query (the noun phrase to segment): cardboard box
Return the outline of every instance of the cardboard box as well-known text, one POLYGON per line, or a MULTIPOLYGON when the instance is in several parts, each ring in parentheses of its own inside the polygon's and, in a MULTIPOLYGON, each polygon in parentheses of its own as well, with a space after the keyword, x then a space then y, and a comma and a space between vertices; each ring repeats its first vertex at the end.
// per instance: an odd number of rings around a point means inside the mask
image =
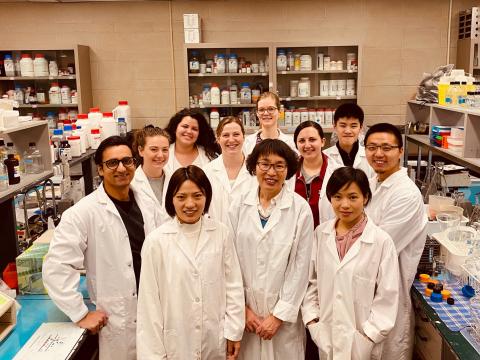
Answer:
POLYGON ((16 324, 16 309, 15 300, 0 292, 0 342, 12 331, 16 324))
POLYGON ((16 258, 17 273, 18 279, 18 287, 20 294, 48 294, 43 284, 42 277, 42 267, 44 258, 48 251, 49 247, 48 243, 35 243, 23 253, 16 258))
POLYGON ((199 14, 183 14, 184 24, 184 29, 199 29, 200 27, 200 19, 199 14))
POLYGON ((186 44, 193 43, 200 43, 201 39, 200 29, 184 29, 184 33, 185 41, 186 44))

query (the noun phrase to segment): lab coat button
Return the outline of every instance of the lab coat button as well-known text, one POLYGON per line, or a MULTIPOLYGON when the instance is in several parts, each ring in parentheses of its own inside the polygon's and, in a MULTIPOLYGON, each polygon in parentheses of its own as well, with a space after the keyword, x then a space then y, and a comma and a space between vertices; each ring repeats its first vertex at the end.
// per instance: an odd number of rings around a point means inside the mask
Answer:
POLYGON ((200 300, 197 296, 197 298, 195 298, 195 302, 198 302, 196 303, 200 302, 200 300))
POLYGON ((341 293, 337 293, 336 297, 337 299, 341 299, 342 298, 342 294, 341 293))
POLYGON ((198 277, 198 273, 199 272, 195 271, 192 273, 194 277, 198 277))

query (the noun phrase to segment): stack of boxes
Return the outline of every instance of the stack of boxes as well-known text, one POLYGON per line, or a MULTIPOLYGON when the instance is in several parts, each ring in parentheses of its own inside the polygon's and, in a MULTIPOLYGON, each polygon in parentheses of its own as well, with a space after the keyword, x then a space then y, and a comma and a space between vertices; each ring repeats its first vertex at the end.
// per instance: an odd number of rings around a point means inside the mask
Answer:
POLYGON ((186 44, 196 43, 200 43, 201 39, 200 20, 199 14, 183 14, 184 22, 184 36, 186 44))
POLYGON ((453 151, 457 152, 461 154, 463 152, 464 142, 464 127, 446 126, 440 126, 436 125, 432 127, 430 141, 433 146, 440 147, 453 151))

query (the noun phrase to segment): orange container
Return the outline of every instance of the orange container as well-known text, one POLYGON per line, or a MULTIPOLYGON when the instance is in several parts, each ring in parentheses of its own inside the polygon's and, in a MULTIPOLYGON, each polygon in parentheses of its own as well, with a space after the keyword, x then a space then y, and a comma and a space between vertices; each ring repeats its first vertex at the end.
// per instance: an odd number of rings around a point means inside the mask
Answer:
POLYGON ((443 290, 441 291, 442 297, 442 299, 446 300, 447 299, 450 297, 451 293, 449 290, 443 290))
POLYGON ((430 297, 433 291, 432 289, 426 288, 425 291, 425 295, 428 297, 430 297))
POLYGON ((15 262, 11 262, 10 264, 9 262, 3 272, 3 279, 6 284, 12 289, 18 289, 18 279, 17 274, 16 263, 15 262))
POLYGON ((427 283, 429 282, 430 276, 431 275, 425 274, 420 274, 419 276, 420 282, 427 283))

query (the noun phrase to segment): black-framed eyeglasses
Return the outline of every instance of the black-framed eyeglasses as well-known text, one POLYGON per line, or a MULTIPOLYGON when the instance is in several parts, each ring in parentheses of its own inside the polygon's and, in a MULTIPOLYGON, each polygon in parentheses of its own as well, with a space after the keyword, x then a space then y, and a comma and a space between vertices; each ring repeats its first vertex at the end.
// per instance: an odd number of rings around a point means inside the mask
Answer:
POLYGON ((370 152, 376 152, 378 148, 379 149, 380 149, 385 153, 389 152, 396 148, 400 148, 400 146, 396 145, 392 145, 384 144, 380 145, 368 144, 366 146, 365 144, 365 149, 370 152))
POLYGON ((257 162, 257 165, 260 170, 264 172, 270 171, 268 170, 273 167, 273 169, 277 172, 281 172, 287 169, 287 164, 283 163, 279 163, 271 164, 267 162, 257 162))
POLYGON ((110 159, 104 162, 101 164, 105 164, 108 169, 112 170, 116 170, 121 162, 122 163, 124 167, 128 167, 135 166, 136 162, 135 158, 133 157, 125 157, 121 159, 110 159))
POLYGON ((277 109, 277 107, 275 107, 271 106, 273 107, 263 108, 258 108, 257 111, 259 113, 263 113, 267 112, 271 114, 273 114, 277 109))

